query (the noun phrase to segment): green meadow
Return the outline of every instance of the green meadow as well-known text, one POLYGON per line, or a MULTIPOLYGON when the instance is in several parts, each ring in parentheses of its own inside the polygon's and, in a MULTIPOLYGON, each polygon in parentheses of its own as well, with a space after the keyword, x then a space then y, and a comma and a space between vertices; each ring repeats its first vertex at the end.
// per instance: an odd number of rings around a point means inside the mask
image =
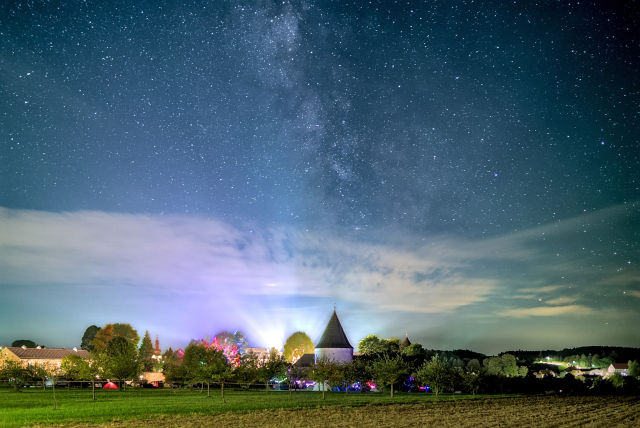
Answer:
MULTIPOLYGON (((370 405, 412 403, 416 403, 436 400, 431 394, 398 393, 392 400, 388 393, 348 393, 327 392, 324 401, 320 392, 306 392, 270 391, 260 390, 250 391, 225 388, 226 404, 221 401, 220 389, 211 389, 211 396, 207 398, 207 391, 183 389, 154 389, 96 390, 96 401, 92 401, 91 389, 56 389, 56 399, 57 409, 54 410, 53 394, 51 389, 32 388, 24 389, 17 393, 7 388, 0 388, 0 427, 12 427, 39 424, 93 423, 139 419, 148 419, 178 415, 202 415, 228 413, 246 413, 266 410, 289 409, 310 409, 329 406, 357 407, 370 405)), ((440 397, 439 401, 480 397, 457 395, 440 397)))

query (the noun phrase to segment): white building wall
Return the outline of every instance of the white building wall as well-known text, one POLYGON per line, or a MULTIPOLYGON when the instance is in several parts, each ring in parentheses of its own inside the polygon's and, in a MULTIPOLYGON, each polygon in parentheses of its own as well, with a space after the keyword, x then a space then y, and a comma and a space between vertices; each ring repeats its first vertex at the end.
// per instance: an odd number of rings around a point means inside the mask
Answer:
POLYGON ((347 362, 351 362, 353 359, 353 348, 316 348, 315 355, 316 361, 320 358, 325 357, 332 360, 336 361, 340 363, 347 362))

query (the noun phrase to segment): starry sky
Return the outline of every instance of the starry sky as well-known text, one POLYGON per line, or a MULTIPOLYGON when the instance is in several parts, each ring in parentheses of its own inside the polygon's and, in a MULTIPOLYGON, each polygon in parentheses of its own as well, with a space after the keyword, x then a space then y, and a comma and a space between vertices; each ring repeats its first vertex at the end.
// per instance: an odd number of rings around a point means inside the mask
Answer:
POLYGON ((0 345, 27 338, 50 347, 77 346, 87 326, 123 321, 159 337, 163 348, 180 346, 224 329, 244 331, 251 346, 281 346, 290 334, 301 329, 317 342, 335 305, 352 346, 368 334, 409 338, 433 349, 465 348, 489 354, 512 349, 548 349, 587 345, 639 346, 640 340, 640 78, 640 18, 636 2, 563 1, 183 1, 7 0, 0 2, 0 345))

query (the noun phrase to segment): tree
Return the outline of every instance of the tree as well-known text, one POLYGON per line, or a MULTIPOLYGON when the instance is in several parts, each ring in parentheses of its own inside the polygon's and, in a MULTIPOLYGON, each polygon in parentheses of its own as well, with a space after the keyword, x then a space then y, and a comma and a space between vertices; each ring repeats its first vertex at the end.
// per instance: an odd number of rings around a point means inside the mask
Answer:
POLYGON ((97 332, 92 341, 90 341, 89 345, 92 346, 94 351, 98 353, 104 352, 106 350, 108 342, 112 339, 114 327, 113 324, 107 324, 97 332))
POLYGON ((468 366, 463 369, 459 369, 459 375, 462 381, 462 384, 466 392, 471 392, 474 396, 478 391, 484 379, 485 370, 481 368, 480 369, 479 362, 478 365, 468 366))
POLYGON ((70 354, 62 359, 60 367, 65 376, 68 380, 78 380, 80 376, 81 370, 82 372, 84 359, 78 355, 70 354))
POLYGON ((298 389, 298 381, 304 378, 306 371, 306 369, 300 367, 294 364, 288 364, 287 370, 285 372, 285 379, 288 385, 290 396, 292 390, 298 389))
POLYGON ((269 383, 272 379, 282 376, 286 368, 286 361, 282 356, 278 355, 278 351, 272 346, 268 357, 263 357, 260 363, 260 367, 258 373, 258 379, 265 383, 265 387, 267 392, 269 383))
MULTIPOLYGON (((208 348, 205 352, 202 370, 204 377, 209 385, 209 381, 219 382, 221 385, 221 392, 222 402, 226 404, 224 393, 224 384, 234 379, 234 373, 230 364, 222 351, 212 348, 208 348)), ((209 387, 208 388, 208 397, 209 395, 209 387)))
POLYGON ((24 367, 23 366, 21 361, 17 361, 9 359, 5 361, 3 366, 0 370, 0 378, 6 379, 14 388, 17 393, 19 390, 19 386, 21 386, 28 382, 32 375, 31 371, 24 367))
POLYGON ((510 354, 503 354, 501 358, 502 362, 502 374, 508 377, 514 377, 518 376, 518 368, 515 357, 510 354))
POLYGON ((94 339, 96 335, 101 329, 101 328, 94 325, 90 325, 85 331, 82 338, 80 348, 83 350, 92 351, 94 347, 89 343, 94 339))
POLYGON ((597 367, 597 368, 601 367, 601 363, 599 355, 597 353, 592 356, 592 360, 591 363, 593 367, 597 367))
POLYGON ((96 398, 95 391, 95 383, 98 376, 102 374, 101 364, 98 358, 94 357, 92 360, 84 359, 79 364, 78 379, 90 381, 92 388, 92 398, 95 402, 96 398))
POLYGON ((380 339, 376 334, 371 334, 362 339, 358 344, 358 352, 365 354, 372 354, 381 352, 382 348, 380 343, 380 339))
POLYGON ((481 368, 480 362, 476 359, 472 359, 467 363, 467 367, 473 370, 477 370, 481 368))
POLYGON ((528 372, 528 367, 524 366, 519 366, 517 372, 517 376, 522 377, 526 377, 526 376, 528 372))
POLYGON ((376 382, 385 385, 389 385, 391 392, 391 398, 394 398, 394 384, 398 382, 402 377, 406 375, 409 369, 408 365, 404 361, 401 356, 398 355, 392 358, 388 355, 384 355, 384 357, 374 362, 372 369, 376 382))
POLYGON ((624 378, 621 374, 616 372, 611 375, 608 379, 609 382, 616 388, 620 388, 624 386, 624 378))
POLYGON ((151 340, 148 330, 147 330, 140 344, 139 351, 140 360, 141 360, 144 372, 150 372, 154 371, 156 364, 155 358, 151 358, 154 356, 154 346, 151 340))
POLYGON ((336 361, 325 356, 324 356, 317 359, 315 363, 311 368, 309 372, 310 378, 319 386, 322 393, 322 399, 325 400, 325 392, 327 384, 331 385, 331 382, 338 382, 339 365, 336 361))
POLYGON ((284 345, 284 355, 288 363, 295 363, 302 355, 307 354, 314 353, 315 349, 312 341, 306 333, 299 331, 289 336, 284 345))
POLYGON ((95 401, 95 383, 96 377, 100 372, 99 364, 93 360, 88 360, 77 355, 72 354, 63 358, 60 368, 68 379, 79 380, 85 380, 91 382, 92 388, 92 397, 95 401))
POLYGON ((240 364, 236 367, 235 371, 236 375, 236 379, 239 383, 247 388, 258 379, 259 371, 259 364, 258 357, 254 352, 249 352, 241 355, 240 360, 240 364))
POLYGON ((499 357, 493 356, 483 361, 483 364, 489 375, 502 375, 503 371, 503 360, 499 357))
POLYGON ((640 369, 638 361, 636 360, 633 361, 629 360, 628 363, 628 375, 636 377, 640 376, 640 369))
POLYGON ((426 351, 421 344, 417 343, 412 343, 412 344, 406 347, 402 350, 403 355, 405 355, 412 358, 424 356, 426 355, 426 351))
POLYGON ((342 365, 341 376, 342 374, 342 381, 345 385, 345 393, 348 393, 348 388, 355 383, 360 383, 360 391, 362 391, 362 384, 369 380, 371 377, 369 367, 365 360, 358 358, 350 362, 347 362, 342 365))
POLYGON ((26 346, 26 348, 36 348, 38 345, 34 342, 30 340, 27 340, 23 339, 21 340, 17 340, 13 341, 11 346, 14 347, 19 347, 26 346))
POLYGON ((418 370, 415 375, 415 377, 419 384, 426 385, 433 391, 435 392, 436 396, 441 392, 445 390, 453 387, 452 377, 446 364, 437 354, 429 361, 424 363, 418 370))
POLYGON ((391 338, 385 339, 381 339, 380 342, 381 351, 383 352, 392 353, 396 353, 400 352, 401 340, 398 338, 393 337, 391 338))
POLYGON ((122 381, 135 378, 142 372, 142 365, 136 347, 132 341, 122 336, 117 336, 110 340, 107 345, 105 352, 100 355, 100 361, 106 376, 120 381, 123 387, 122 381))
POLYGON ((137 347, 140 340, 140 338, 137 332, 130 324, 126 323, 114 323, 113 326, 113 337, 124 337, 134 344, 133 345, 137 347))

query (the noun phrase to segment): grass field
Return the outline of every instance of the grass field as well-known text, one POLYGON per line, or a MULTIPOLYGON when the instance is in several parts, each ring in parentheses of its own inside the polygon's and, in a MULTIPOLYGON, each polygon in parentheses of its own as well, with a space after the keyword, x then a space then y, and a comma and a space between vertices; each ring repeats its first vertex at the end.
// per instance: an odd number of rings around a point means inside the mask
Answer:
POLYGON ((353 394, 327 393, 324 402, 319 393, 306 392, 298 393, 257 391, 253 392, 228 391, 226 405, 221 402, 218 389, 211 398, 196 391, 163 389, 157 390, 98 391, 98 400, 93 402, 89 390, 57 390, 58 410, 53 410, 52 391, 28 390, 18 393, 0 388, 0 427, 59 424, 76 427, 101 425, 119 427, 140 427, 145 426, 172 427, 225 426, 368 426, 375 424, 390 426, 427 426, 431 424, 447 427, 529 426, 533 427, 584 426, 631 427, 640 425, 640 397, 546 397, 446 396, 438 398, 423 394, 399 394, 392 401, 388 394, 353 394))

